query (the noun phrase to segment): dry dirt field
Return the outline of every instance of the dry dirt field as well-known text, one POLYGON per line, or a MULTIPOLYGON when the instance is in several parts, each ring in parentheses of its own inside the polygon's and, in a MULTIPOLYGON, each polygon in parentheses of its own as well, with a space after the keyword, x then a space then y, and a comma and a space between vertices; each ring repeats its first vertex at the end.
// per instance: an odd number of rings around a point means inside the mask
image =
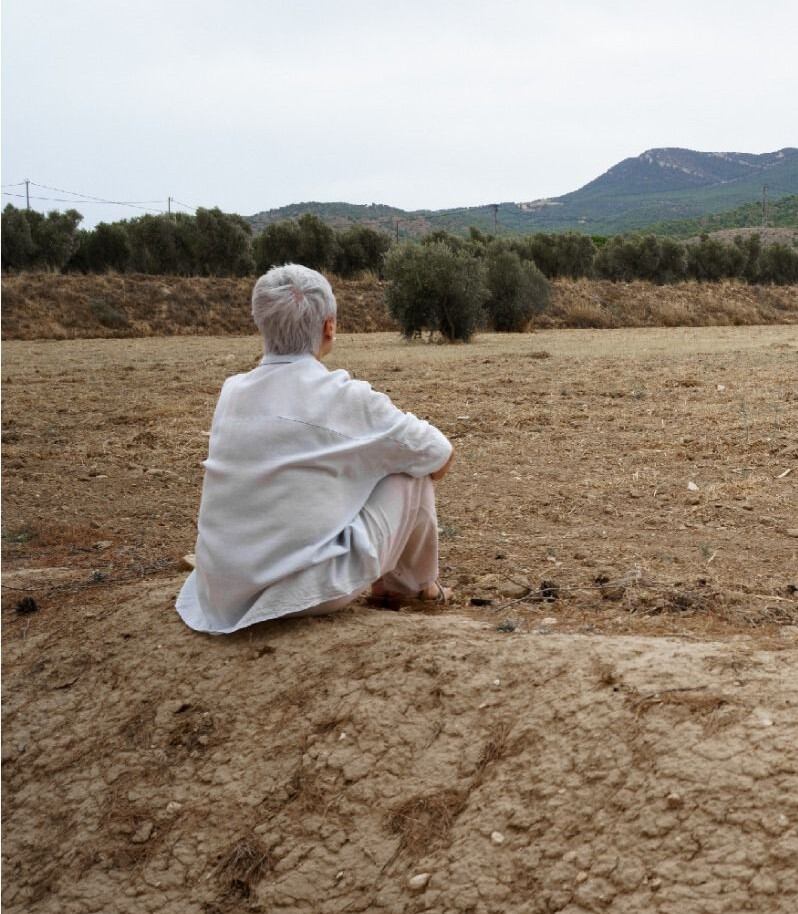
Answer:
POLYGON ((222 639, 185 629, 171 606, 184 575, 177 560, 192 549, 207 429, 223 378, 253 366, 259 353, 255 337, 8 342, 3 346, 3 829, 3 902, 8 914, 318 912, 707 914, 798 911, 798 326, 636 330, 548 330, 526 335, 481 335, 470 346, 407 344, 390 334, 342 336, 329 364, 346 367, 443 429, 456 443, 457 463, 438 491, 443 571, 457 598, 441 611, 382 612, 359 604, 335 617, 264 624, 222 639))

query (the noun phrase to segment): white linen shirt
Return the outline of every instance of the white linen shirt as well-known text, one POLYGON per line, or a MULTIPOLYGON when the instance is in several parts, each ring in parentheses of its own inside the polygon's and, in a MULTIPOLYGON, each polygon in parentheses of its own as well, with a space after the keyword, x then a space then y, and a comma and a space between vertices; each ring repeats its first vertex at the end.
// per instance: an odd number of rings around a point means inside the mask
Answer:
POLYGON ((180 592, 175 606, 182 619, 194 630, 222 634, 313 606, 364 588, 381 576, 377 550, 358 515, 377 484, 387 475, 402 473, 421 478, 441 468, 452 452, 451 444, 437 428, 394 406, 388 397, 341 370, 330 371, 312 355, 266 356, 255 370, 226 379, 214 414, 199 514, 196 565, 180 592))

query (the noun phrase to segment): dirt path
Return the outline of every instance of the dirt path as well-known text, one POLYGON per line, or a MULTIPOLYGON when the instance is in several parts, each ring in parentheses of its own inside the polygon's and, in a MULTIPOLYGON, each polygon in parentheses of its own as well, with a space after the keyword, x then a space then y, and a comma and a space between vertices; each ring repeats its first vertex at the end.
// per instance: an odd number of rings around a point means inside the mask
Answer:
POLYGON ((542 332, 529 336, 481 337, 470 347, 407 346, 388 334, 344 338, 335 359, 443 428, 456 441, 457 463, 439 495, 443 563, 458 598, 444 613, 382 613, 359 606, 334 618, 262 625, 227 639, 198 636, 184 628, 171 607, 182 578, 176 561, 192 544, 208 422, 222 378, 257 358, 255 338, 4 344, 3 893, 7 911, 235 914, 239 912, 590 912, 678 914, 755 911, 790 914, 798 908, 798 579, 798 399, 798 328, 770 327, 664 331, 542 332))

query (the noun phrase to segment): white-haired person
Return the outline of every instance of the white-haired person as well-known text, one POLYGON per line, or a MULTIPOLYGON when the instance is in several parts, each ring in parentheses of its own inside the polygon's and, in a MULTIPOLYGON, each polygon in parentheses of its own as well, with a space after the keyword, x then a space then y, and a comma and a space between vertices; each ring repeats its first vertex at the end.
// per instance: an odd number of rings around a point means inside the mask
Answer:
POLYGON ((199 515, 194 568, 178 595, 176 610, 191 629, 226 634, 258 622, 288 616, 326 614, 343 608, 370 588, 372 598, 387 603, 413 599, 446 601, 451 593, 438 581, 438 540, 434 482, 447 474, 453 455, 451 443, 435 426, 397 408, 388 397, 342 370, 330 371, 320 361, 332 350, 336 331, 336 301, 328 281, 318 272, 293 264, 272 269, 256 281, 252 296, 252 315, 263 337, 264 357, 255 369, 226 379, 213 416, 199 515))

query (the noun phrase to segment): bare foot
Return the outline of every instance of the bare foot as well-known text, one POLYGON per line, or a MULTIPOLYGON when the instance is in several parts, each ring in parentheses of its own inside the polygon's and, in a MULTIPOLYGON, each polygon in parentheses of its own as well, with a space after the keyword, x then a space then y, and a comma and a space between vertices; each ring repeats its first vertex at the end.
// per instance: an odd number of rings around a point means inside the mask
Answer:
POLYGON ((419 600, 431 602, 447 603, 452 599, 453 592, 451 588, 445 587, 438 581, 436 580, 421 591, 418 595, 419 600))
POLYGON ((451 600, 453 593, 452 588, 444 587, 438 580, 430 584, 414 596, 407 594, 402 594, 390 591, 385 588, 380 579, 372 584, 370 599, 376 603, 396 605, 416 599, 425 602, 436 602, 446 604, 451 600))

